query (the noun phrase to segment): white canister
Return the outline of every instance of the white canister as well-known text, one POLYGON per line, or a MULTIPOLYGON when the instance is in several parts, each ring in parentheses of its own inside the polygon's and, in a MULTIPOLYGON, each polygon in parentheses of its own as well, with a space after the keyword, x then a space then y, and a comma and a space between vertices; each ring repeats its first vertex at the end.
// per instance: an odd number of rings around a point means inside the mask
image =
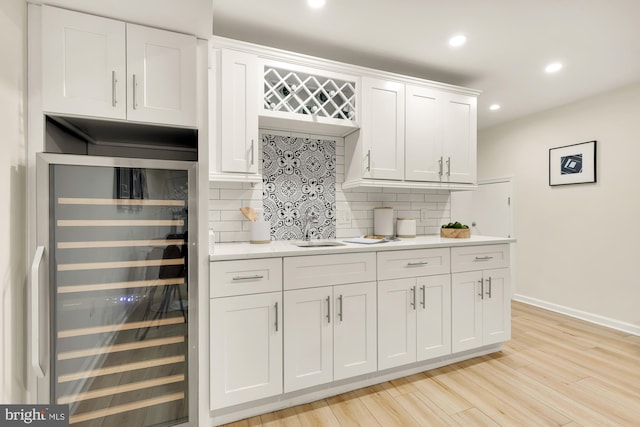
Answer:
POLYGON ((416 220, 412 218, 398 218, 396 224, 396 230, 397 237, 402 238, 416 238, 416 220))
POLYGON ((394 236, 394 224, 393 222, 394 212, 392 207, 379 207, 374 209, 374 235, 381 236, 394 236))
POLYGON ((270 243, 270 222, 261 219, 251 222, 250 235, 250 244, 263 244, 270 243))

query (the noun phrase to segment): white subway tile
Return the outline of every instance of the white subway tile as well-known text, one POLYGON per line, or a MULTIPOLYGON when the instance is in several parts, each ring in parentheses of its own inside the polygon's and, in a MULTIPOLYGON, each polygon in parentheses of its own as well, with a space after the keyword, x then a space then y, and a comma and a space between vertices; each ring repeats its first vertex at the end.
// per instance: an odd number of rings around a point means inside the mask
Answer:
POLYGON ((211 199, 219 199, 220 197, 220 190, 215 188, 209 188, 208 193, 208 198, 211 199))
POLYGON ((416 194, 410 193, 412 194, 399 194, 397 195, 397 199, 398 201, 419 202, 424 202, 425 198, 426 197, 422 194, 416 194))
POLYGON ((394 193, 368 193, 367 196, 368 201, 376 201, 387 202, 396 201, 398 196, 394 193))
POLYGON ((209 186, 210 188, 227 189, 241 189, 242 187, 242 183, 240 182, 228 182, 225 181, 221 182, 210 182, 209 186))
POLYGON ((244 242, 249 241, 250 237, 250 232, 220 232, 220 242, 244 242))
POLYGON ((225 232, 230 232, 242 231, 242 221, 214 221, 212 224, 214 231, 225 232))
POLYGON ((238 210, 242 206, 242 202, 239 200, 219 200, 215 201, 211 201, 209 205, 210 210, 216 209, 223 210, 238 210))

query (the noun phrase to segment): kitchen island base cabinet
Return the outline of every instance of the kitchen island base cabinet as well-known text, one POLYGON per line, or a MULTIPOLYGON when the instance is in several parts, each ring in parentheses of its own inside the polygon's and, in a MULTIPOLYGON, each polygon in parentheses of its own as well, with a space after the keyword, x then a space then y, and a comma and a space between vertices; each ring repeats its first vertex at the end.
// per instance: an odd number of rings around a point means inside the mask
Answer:
POLYGON ((451 354, 451 336, 450 309, 451 301, 450 274, 379 281, 378 286, 378 335, 379 370, 386 369, 451 354))
POLYGON ((284 344, 284 391, 289 392, 376 371, 377 367, 376 342, 376 293, 375 282, 361 283, 285 291, 284 296, 284 313, 286 337, 284 344))
POLYGON ((263 294, 257 294, 210 299, 211 356, 210 367, 211 372, 210 387, 210 408, 213 410, 280 394, 283 390, 282 379, 282 292, 272 292, 263 294))
POLYGON ((454 353, 509 340, 511 332, 510 323, 510 274, 508 268, 456 273, 452 274, 452 349, 454 353))

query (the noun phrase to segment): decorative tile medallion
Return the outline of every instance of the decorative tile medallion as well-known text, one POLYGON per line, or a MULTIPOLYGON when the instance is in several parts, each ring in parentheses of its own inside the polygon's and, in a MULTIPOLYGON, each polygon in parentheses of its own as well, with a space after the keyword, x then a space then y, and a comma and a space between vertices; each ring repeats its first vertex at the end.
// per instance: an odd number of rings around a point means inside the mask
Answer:
POLYGON ((309 223, 309 231, 312 239, 323 238, 335 238, 336 232, 335 207, 335 168, 336 160, 335 141, 271 135, 264 134, 263 139, 263 202, 265 219, 271 223, 271 240, 289 240, 302 239, 306 220, 314 214, 318 217, 317 223, 309 223))

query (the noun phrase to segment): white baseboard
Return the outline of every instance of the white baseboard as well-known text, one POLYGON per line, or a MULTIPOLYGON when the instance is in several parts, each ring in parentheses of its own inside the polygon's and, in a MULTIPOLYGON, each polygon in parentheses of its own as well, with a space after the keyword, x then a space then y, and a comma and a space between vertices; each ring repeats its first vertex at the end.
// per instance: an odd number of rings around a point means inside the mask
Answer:
POLYGON ((634 335, 640 336, 640 326, 624 322, 614 319, 591 313, 552 303, 534 298, 529 297, 519 294, 514 294, 513 300, 525 303, 572 317, 577 318, 592 323, 607 327, 634 335))

